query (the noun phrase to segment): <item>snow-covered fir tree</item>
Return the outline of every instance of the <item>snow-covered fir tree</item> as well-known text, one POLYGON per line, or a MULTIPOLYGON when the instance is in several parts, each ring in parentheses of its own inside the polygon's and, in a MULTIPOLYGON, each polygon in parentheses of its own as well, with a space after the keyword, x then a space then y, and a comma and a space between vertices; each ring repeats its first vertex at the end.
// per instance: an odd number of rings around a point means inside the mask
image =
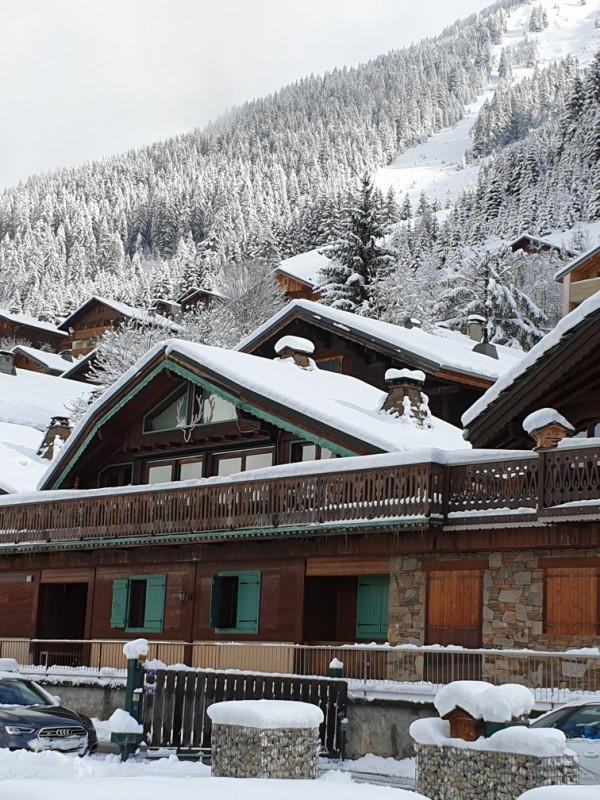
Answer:
POLYGON ((352 195, 346 217, 341 226, 339 238, 321 251, 332 261, 321 271, 320 284, 317 290, 321 296, 321 302, 339 309, 365 315, 373 315, 376 311, 373 290, 373 286, 387 274, 394 259, 394 251, 385 245, 384 238, 389 230, 386 220, 387 213, 381 196, 377 193, 369 176, 364 175, 357 193, 352 195))

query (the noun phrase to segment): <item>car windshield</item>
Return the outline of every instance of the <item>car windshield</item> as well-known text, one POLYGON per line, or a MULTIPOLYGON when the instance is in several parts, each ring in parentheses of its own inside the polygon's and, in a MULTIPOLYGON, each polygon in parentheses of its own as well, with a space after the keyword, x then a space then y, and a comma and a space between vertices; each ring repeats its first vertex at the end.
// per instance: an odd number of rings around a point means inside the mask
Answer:
POLYGON ((561 708, 547 714, 542 718, 534 720, 531 724, 531 727, 536 727, 549 728, 553 727, 563 719, 567 713, 565 708, 561 708))
POLYGON ((0 705, 14 705, 18 706, 39 705, 50 705, 51 703, 48 697, 34 684, 28 681, 5 679, 0 680, 0 705))

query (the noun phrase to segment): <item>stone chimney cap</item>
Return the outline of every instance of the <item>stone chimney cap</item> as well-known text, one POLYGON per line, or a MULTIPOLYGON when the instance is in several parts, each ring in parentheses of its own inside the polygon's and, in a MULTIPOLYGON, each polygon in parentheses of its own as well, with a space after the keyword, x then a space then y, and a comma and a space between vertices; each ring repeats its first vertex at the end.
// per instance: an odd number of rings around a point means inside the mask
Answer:
POLYGON ((536 432, 550 425, 557 425, 570 433, 574 433, 575 429, 556 409, 550 408, 542 408, 528 415, 523 421, 522 426, 526 433, 532 435, 536 432))
POLYGON ((422 328, 422 323, 420 319, 412 317, 406 317, 404 321, 403 326, 408 329, 415 328, 422 328))
POLYGON ((472 314, 467 317, 467 323, 477 322, 480 323, 485 323, 487 322, 486 318, 481 315, 477 314, 472 314))
POLYGON ((314 344, 310 340, 300 337, 289 335, 279 338, 274 347, 275 351, 278 355, 283 351, 287 349, 307 355, 313 355, 315 348, 314 344))
POLYGON ((385 371, 385 381, 391 383, 407 382, 416 385, 416 384, 423 385, 426 379, 426 376, 424 372, 420 370, 400 369, 392 368, 385 371))

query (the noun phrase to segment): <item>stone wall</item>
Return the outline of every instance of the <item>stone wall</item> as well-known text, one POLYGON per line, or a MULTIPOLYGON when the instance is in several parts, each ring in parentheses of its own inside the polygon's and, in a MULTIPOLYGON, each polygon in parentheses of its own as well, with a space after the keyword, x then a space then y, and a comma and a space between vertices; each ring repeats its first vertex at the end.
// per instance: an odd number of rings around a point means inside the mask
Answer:
MULTIPOLYGON (((530 648, 542 650, 557 650, 590 645, 590 636, 546 634, 543 629, 544 571, 539 565, 541 559, 556 557, 559 564, 562 559, 600 558, 600 549, 585 550, 537 551, 483 552, 430 556, 426 560, 430 568, 433 561, 439 562, 441 570, 454 561, 458 570, 463 562, 470 560, 482 561, 488 565, 483 572, 482 647, 487 648, 530 648)), ((424 644, 426 621, 426 572, 423 568, 423 560, 417 557, 397 556, 390 560, 389 641, 393 644, 424 644)))
POLYGON ((574 756, 543 757, 528 755, 426 745, 414 743, 417 755, 416 774, 416 791, 433 800, 514 800, 527 790, 535 787, 558 784, 578 784, 579 780, 577 760, 574 756))
POLYGON ((305 728, 265 729, 213 723, 211 742, 211 774, 216 777, 253 778, 315 779, 318 774, 318 760, 320 745, 318 728, 305 728))

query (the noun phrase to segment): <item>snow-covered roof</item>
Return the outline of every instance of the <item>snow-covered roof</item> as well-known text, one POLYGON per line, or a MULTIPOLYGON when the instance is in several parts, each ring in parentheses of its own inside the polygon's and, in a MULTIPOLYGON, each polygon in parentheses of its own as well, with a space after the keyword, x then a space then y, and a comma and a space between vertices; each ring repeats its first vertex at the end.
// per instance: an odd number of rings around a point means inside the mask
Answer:
POLYGON ((17 375, 0 374, 0 489, 7 492, 22 492, 34 490, 48 466, 48 461, 37 457, 37 450, 42 440, 43 434, 53 416, 68 416, 68 406, 76 400, 89 394, 89 390, 81 384, 58 377, 27 370, 17 369, 17 375))
POLYGON ((66 334, 55 325, 45 322, 33 317, 17 312, 12 312, 5 309, 0 309, 0 318, 4 319, 15 324, 36 328, 45 331, 50 332, 58 336, 66 336, 66 334))
POLYGON ((73 362, 64 358, 58 354, 22 345, 17 345, 11 349, 14 354, 21 354, 55 372, 62 374, 73 366, 73 362))
POLYGON ((434 704, 440 716, 444 716, 455 709, 460 708, 468 713, 472 718, 492 722, 508 722, 516 718, 528 715, 534 706, 535 699, 531 690, 522 685, 509 683, 496 686, 484 681, 464 680, 458 680, 450 683, 440 689, 435 696, 434 704))
POLYGON ((555 424, 562 427, 566 430, 574 433, 575 430, 568 420, 555 409, 547 407, 536 410, 529 415, 523 420, 522 427, 529 435, 550 425, 555 424))
POLYGON ((600 311, 600 292, 586 299, 574 310, 560 320, 556 327, 545 336, 518 362, 502 376, 462 415, 463 426, 467 427, 503 395, 508 394, 513 387, 526 380, 532 368, 546 358, 551 350, 557 346, 561 341, 571 335, 575 329, 588 321, 600 311))
POLYGON ((175 360, 201 375, 207 381, 251 410, 264 409, 284 427, 309 435, 317 429, 320 440, 333 444, 334 451, 348 453, 400 451, 431 447, 450 450, 462 449, 466 446, 460 429, 433 416, 428 427, 420 428, 412 420, 379 411, 386 393, 353 377, 318 369, 301 369, 290 359, 269 359, 175 339, 171 339, 156 345, 92 405, 60 452, 44 481, 44 486, 50 486, 54 477, 62 472, 83 446, 91 427, 119 399, 135 388, 136 378, 153 364, 175 360))
MULTIPOLYGON (((63 374, 62 377, 66 379, 73 379, 73 376, 80 372, 80 370, 85 369, 86 365, 91 365, 94 361, 96 357, 96 349, 93 349, 86 355, 77 359, 70 363, 68 367, 63 374)), ((80 380, 76 376, 75 380, 80 380)))
POLYGON ((98 303, 106 306, 112 309, 126 318, 139 321, 144 324, 156 326, 165 328, 175 332, 181 329, 179 325, 155 312, 137 308, 128 305, 124 303, 100 296, 92 296, 60 323, 59 328, 63 331, 67 331, 75 319, 89 306, 94 303, 98 303))
POLYGON ((553 279, 560 282, 565 276, 573 271, 590 259, 596 256, 600 251, 600 246, 597 246, 576 257, 570 261, 556 272, 553 279))
POLYGON ((44 434, 29 426, 0 422, 0 493, 4 492, 11 493, 33 491, 48 467, 49 462, 36 455, 44 434))
POLYGON ((508 247, 512 249, 524 240, 529 242, 539 249, 552 249, 572 256, 576 255, 572 251, 562 243, 557 243, 549 238, 542 238, 525 232, 520 235, 508 243, 508 247))
POLYGON ((341 336, 345 331, 397 354, 399 358, 405 358, 417 363, 426 371, 443 370, 493 382, 520 361, 524 355, 522 351, 496 345, 498 360, 473 351, 474 341, 461 333, 437 326, 431 333, 415 327, 409 328, 357 315, 307 300, 294 300, 285 306, 265 323, 238 344, 235 349, 244 351, 295 315, 300 315, 318 325, 339 332, 341 336))
POLYGON ((320 253, 318 249, 314 249, 291 257, 282 261, 277 269, 281 273, 295 279, 312 287, 317 286, 320 282, 320 271, 329 265, 331 261, 328 257, 320 253))

